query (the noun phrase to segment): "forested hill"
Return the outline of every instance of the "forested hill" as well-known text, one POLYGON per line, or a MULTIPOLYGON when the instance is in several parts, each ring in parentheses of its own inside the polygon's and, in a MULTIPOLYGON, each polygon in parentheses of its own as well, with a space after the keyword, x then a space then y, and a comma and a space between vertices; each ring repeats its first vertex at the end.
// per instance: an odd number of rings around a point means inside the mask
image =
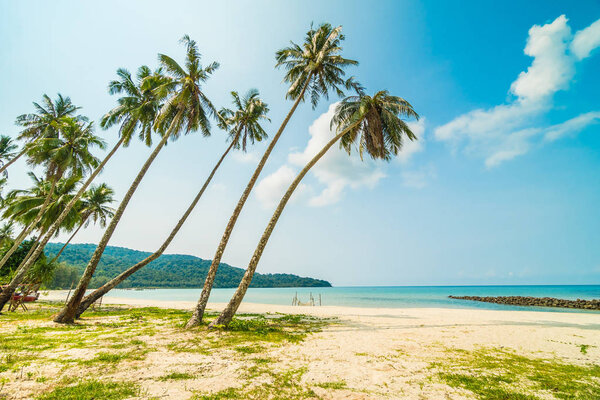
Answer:
MULTIPOLYGON (((191 255, 168 254, 163 255, 128 278, 120 287, 126 288, 133 287, 157 287, 180 288, 202 287, 211 262, 191 255)), ((105 251, 98 266, 91 287, 98 287, 121 272, 150 255, 151 253, 120 247, 108 246, 105 251)), ((96 247, 96 244, 72 244, 67 247, 58 260, 72 267, 70 272, 61 267, 60 276, 56 276, 53 286, 58 287, 68 287, 75 276, 82 273, 96 247)), ((287 274, 263 274, 255 273, 250 287, 328 287, 332 285, 327 281, 287 274)), ((237 287, 244 273, 243 269, 221 263, 215 281, 214 287, 221 288, 237 287)), ((59 243, 49 243, 44 250, 46 254, 50 259, 59 251, 63 244, 59 243)))

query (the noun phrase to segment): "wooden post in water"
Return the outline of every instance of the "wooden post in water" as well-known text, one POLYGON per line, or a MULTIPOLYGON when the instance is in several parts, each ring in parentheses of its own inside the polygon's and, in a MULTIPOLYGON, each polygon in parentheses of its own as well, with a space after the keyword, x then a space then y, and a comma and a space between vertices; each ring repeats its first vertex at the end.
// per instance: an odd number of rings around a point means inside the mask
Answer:
POLYGON ((321 294, 319 292, 319 306, 323 305, 322 304, 321 298, 321 294))

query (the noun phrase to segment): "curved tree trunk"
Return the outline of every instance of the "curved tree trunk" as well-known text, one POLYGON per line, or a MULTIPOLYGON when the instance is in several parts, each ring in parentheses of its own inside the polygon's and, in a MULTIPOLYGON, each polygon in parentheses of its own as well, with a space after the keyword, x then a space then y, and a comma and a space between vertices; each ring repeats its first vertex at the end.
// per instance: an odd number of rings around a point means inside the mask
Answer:
POLYGON ((96 301, 137 271, 162 255, 181 228, 195 207, 214 176, 218 168, 229 152, 233 147, 235 143, 234 138, 213 169, 200 190, 185 212, 167 238, 159 248, 158 250, 143 260, 131 267, 85 297, 81 302, 76 313, 77 319, 84 312, 96 301))
POLYGON ((27 149, 28 148, 24 147, 23 150, 14 157, 7 163, 1 167, 0 168, 0 173, 2 173, 11 165, 15 162, 22 156, 26 153, 27 149))
POLYGON ((290 185, 278 205, 257 246, 246 271, 236 291, 227 306, 221 313, 209 326, 215 326, 226 325, 230 323, 238 308, 250 284, 265 247, 287 203, 295 190, 301 181, 308 172, 327 151, 347 132, 349 128, 338 134, 321 149, 301 171, 290 185))
POLYGON ((227 226, 211 263, 200 298, 195 308, 193 315, 187 323, 185 328, 191 328, 199 325, 202 321, 204 313, 216 275, 220 262, 234 227, 243 207, 265 164, 282 133, 303 97, 311 78, 310 74, 300 94, 294 103, 263 155, 249 182, 237 204, 227 226))
MULTIPOLYGON (((25 229, 21 233, 9 251, 8 251, 0 262, 0 267, 4 265, 25 239, 33 230, 42 218, 50 202, 55 190, 57 182, 60 178, 60 174, 52 180, 51 188, 33 222, 25 229)), ((12 296, 12 295, 25 276, 29 269, 30 268, 24 268, 24 262, 28 257, 32 257, 35 253, 39 254, 37 251, 40 245, 33 245, 34 251, 29 251, 26 256, 17 269, 9 285, 5 287, 0 295, 0 312, 12 296)), ((39 238, 35 241, 39 243, 39 238)), ((33 259, 32 264, 37 259, 33 259)))
POLYGON ((165 133, 162 138, 144 164, 125 195, 92 256, 73 294, 67 303, 58 315, 54 318, 54 322, 61 323, 73 323, 77 309, 91 280, 96 268, 105 249, 131 198, 138 187, 142 179, 155 159, 166 143, 171 133, 165 133))
MULTIPOLYGON (((20 279, 22 279, 15 282, 16 275, 10 285, 12 286, 14 280, 14 288, 20 283, 25 274, 31 267, 46 245, 60 227, 62 223, 75 205, 78 200, 82 197, 85 191, 95 178, 101 171, 109 160, 121 146, 125 137, 121 137, 115 146, 111 150, 86 181, 81 187, 77 193, 70 201, 54 223, 48 230, 32 255, 22 261, 18 269, 23 269, 24 273, 20 279)), ((5 304, 4 293, 0 297, 0 312, 5 304)))
POLYGON ((83 226, 89 217, 89 215, 88 215, 82 221, 74 232, 65 243, 53 259, 49 262, 52 263, 57 260, 62 253, 66 248, 67 246, 83 226))

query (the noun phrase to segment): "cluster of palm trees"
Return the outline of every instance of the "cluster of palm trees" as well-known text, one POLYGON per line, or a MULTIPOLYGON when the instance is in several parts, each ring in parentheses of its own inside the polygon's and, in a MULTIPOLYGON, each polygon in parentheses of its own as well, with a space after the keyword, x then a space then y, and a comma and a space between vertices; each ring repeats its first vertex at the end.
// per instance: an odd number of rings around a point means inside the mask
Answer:
MULTIPOLYGON (((232 149, 245 151, 248 145, 265 140, 268 136, 261 124, 267 120, 268 106, 254 89, 241 96, 236 92, 231 92, 233 109, 224 108, 217 110, 203 92, 202 86, 219 66, 214 62, 203 68, 196 43, 186 35, 181 40, 186 48, 185 64, 181 65, 167 55, 159 54, 159 68, 154 71, 146 66, 140 67, 135 78, 125 69, 117 70, 118 79, 109 84, 109 94, 120 95, 116 106, 101 119, 101 128, 119 126, 120 139, 101 162, 73 144, 73 161, 52 161, 49 154, 26 150, 5 159, 0 171, 4 171, 16 159, 25 153, 32 164, 45 165, 48 197, 63 189, 58 180, 78 176, 79 190, 68 199, 63 199, 60 207, 54 207, 52 217, 44 218, 49 209, 47 197, 33 209, 25 211, 39 231, 39 239, 13 275, 13 279, 0 296, 0 310, 16 286, 22 274, 30 269, 48 241, 62 229, 77 230, 89 220, 110 221, 74 292, 54 321, 61 323, 72 323, 94 302, 131 275, 163 254, 199 201, 221 164, 232 149), (196 195, 175 226, 155 252, 86 296, 86 291, 101 257, 132 196, 156 157, 169 139, 176 140, 183 134, 199 131, 205 136, 211 135, 211 119, 228 134, 228 144, 196 195), (104 185, 85 191, 119 147, 127 146, 135 133, 147 145, 151 147, 154 133, 160 138, 116 209, 93 215, 85 205, 94 190, 111 190, 104 185), (48 223, 39 224, 43 217, 48 223), (78 215, 78 223, 71 222, 78 215)), ((294 43, 276 53, 276 67, 285 69, 284 81, 290 84, 285 98, 293 101, 292 107, 271 139, 234 210, 212 260, 201 295, 187 326, 192 327, 201 324, 218 268, 238 218, 268 159, 298 106, 308 99, 314 109, 322 97, 328 99, 330 94, 343 98, 346 90, 354 93, 339 102, 331 125, 336 134, 298 174, 279 203, 260 240, 236 292, 223 312, 212 322, 211 326, 228 325, 235 314, 249 286, 262 254, 281 214, 292 194, 306 174, 336 142, 349 153, 356 147, 362 158, 365 152, 374 159, 389 160, 401 150, 404 139, 417 139, 403 118, 418 118, 417 114, 406 100, 382 90, 369 97, 358 82, 345 76, 345 69, 359 62, 342 57, 342 43, 345 39, 340 28, 325 23, 309 29, 301 45, 294 43)), ((92 126, 85 118, 69 116, 77 109, 70 104, 62 113, 80 128, 77 134, 66 127, 59 137, 66 141, 85 136, 87 149, 93 146, 103 147, 103 142, 92 135, 92 126)), ((39 136, 30 136, 26 128, 21 135, 31 149, 39 136)), ((35 229, 26 224, 22 234, 23 239, 35 229)), ((46 133, 42 140, 49 139, 59 135, 46 133)), ((29 118, 21 117, 16 121, 28 122, 29 118)))
POLYGON ((3 217, 6 221, 3 228, 3 255, 0 261, 0 268, 4 267, 30 234, 36 238, 29 241, 29 250, 16 269, 8 286, 3 289, 0 295, 0 309, 10 300, 16 288, 33 277, 30 273, 33 268, 44 275, 56 267, 56 257, 48 262, 45 258, 40 259, 42 237, 52 231, 51 235, 56 235, 62 231, 73 231, 69 242, 81 228, 92 221, 104 224, 113 214, 109 205, 113 200, 113 190, 104 183, 88 188, 81 185, 82 179, 100 163, 91 151, 96 147, 103 149, 105 144, 94 132, 93 125, 83 116, 75 114, 79 108, 73 105, 70 98, 59 95, 54 102, 45 94, 41 105, 34 102, 35 112, 19 116, 16 121, 23 129, 17 139, 24 143, 21 150, 16 154, 18 147, 10 137, 4 136, 0 139, 0 157, 2 161, 3 185, 7 180, 7 168, 24 155, 28 165, 44 169, 44 177, 37 177, 34 172, 29 173, 34 185, 28 189, 11 191, 2 199, 3 217), (23 227, 14 239, 12 232, 15 224, 23 227), (59 216, 64 212, 64 216, 58 221, 59 216))

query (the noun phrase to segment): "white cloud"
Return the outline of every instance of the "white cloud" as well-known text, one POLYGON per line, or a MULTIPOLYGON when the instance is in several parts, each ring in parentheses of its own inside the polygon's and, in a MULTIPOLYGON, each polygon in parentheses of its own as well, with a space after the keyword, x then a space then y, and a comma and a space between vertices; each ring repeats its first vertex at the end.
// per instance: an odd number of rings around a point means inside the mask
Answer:
MULTIPOLYGON (((340 200, 347 188, 355 190, 363 188, 374 188, 380 180, 386 176, 383 170, 383 162, 376 162, 366 156, 362 161, 356 150, 350 155, 336 143, 319 161, 310 171, 318 183, 324 186, 320 191, 314 190, 306 184, 301 184, 297 191, 302 191, 301 197, 308 198, 308 204, 312 206, 324 206, 336 203, 340 200)), ((309 128, 310 139, 303 150, 294 149, 288 156, 288 163, 260 181, 256 189, 256 198, 266 207, 270 207, 277 203, 298 172, 335 136, 330 127, 330 121, 334 114, 337 102, 329 106, 329 110, 317 118, 309 128)), ((405 164, 416 153, 423 151, 424 147, 425 118, 417 122, 410 122, 409 125, 419 140, 414 142, 406 140, 402 151, 398 156, 398 161, 405 164)))
POLYGON ((600 112, 589 112, 568 120, 564 122, 550 127, 545 131, 544 138, 548 141, 553 141, 570 134, 575 134, 591 124, 596 123, 600 121, 600 112))
MULTIPOLYGON (((260 181, 255 190, 256 197, 265 208, 271 208, 278 204, 290 184, 296 176, 297 172, 285 164, 277 170, 260 181)), ((306 191, 306 185, 301 183, 297 188, 289 201, 294 201, 306 191)))
MULTIPOLYGON (((529 35, 524 53, 534 58, 527 71, 522 71, 510 87, 510 94, 514 96, 511 102, 486 109, 477 109, 460 116, 434 130, 436 139, 450 143, 454 148, 463 147, 466 153, 484 157, 486 166, 491 167, 528 152, 535 140, 549 128, 538 127, 540 118, 553 108, 552 99, 556 91, 567 90, 575 75, 576 65, 578 61, 589 56, 594 48, 600 46, 599 20, 587 28, 572 35, 567 19, 563 14, 551 23, 542 26, 534 25, 529 31, 529 35)), ((581 130, 595 119, 583 118, 584 114, 575 128, 581 130)), ((564 125, 565 130, 576 124, 564 125)), ((563 132, 556 136, 564 136, 567 132, 563 132)))
POLYGON ((398 161, 403 164, 406 164, 412 157, 415 154, 423 151, 425 146, 425 140, 424 136, 425 130, 425 118, 422 118, 418 121, 412 121, 408 123, 409 127, 418 139, 413 141, 407 139, 404 141, 403 146, 397 157, 398 161))
POLYGON ((259 156, 253 152, 249 152, 237 151, 233 154, 233 159, 241 163, 246 163, 257 164, 259 160, 259 156))
MULTIPOLYGON (((356 151, 349 155, 336 144, 331 148, 311 170, 318 182, 326 186, 320 193, 309 200, 309 204, 313 206, 322 206, 332 204, 338 201, 346 188, 358 189, 362 187, 373 188, 381 178, 385 176, 381 169, 380 164, 366 158, 362 161, 356 151)), ((334 133, 330 128, 330 122, 337 104, 331 104, 327 112, 318 117, 309 128, 310 138, 306 148, 300 152, 291 153, 288 158, 291 164, 302 167, 314 157, 330 139, 334 137, 334 133)))
POLYGON ((572 42, 571 47, 572 52, 576 55, 578 59, 582 59, 588 57, 592 51, 600 46, 600 19, 592 24, 588 27, 582 30, 577 32, 572 42))

